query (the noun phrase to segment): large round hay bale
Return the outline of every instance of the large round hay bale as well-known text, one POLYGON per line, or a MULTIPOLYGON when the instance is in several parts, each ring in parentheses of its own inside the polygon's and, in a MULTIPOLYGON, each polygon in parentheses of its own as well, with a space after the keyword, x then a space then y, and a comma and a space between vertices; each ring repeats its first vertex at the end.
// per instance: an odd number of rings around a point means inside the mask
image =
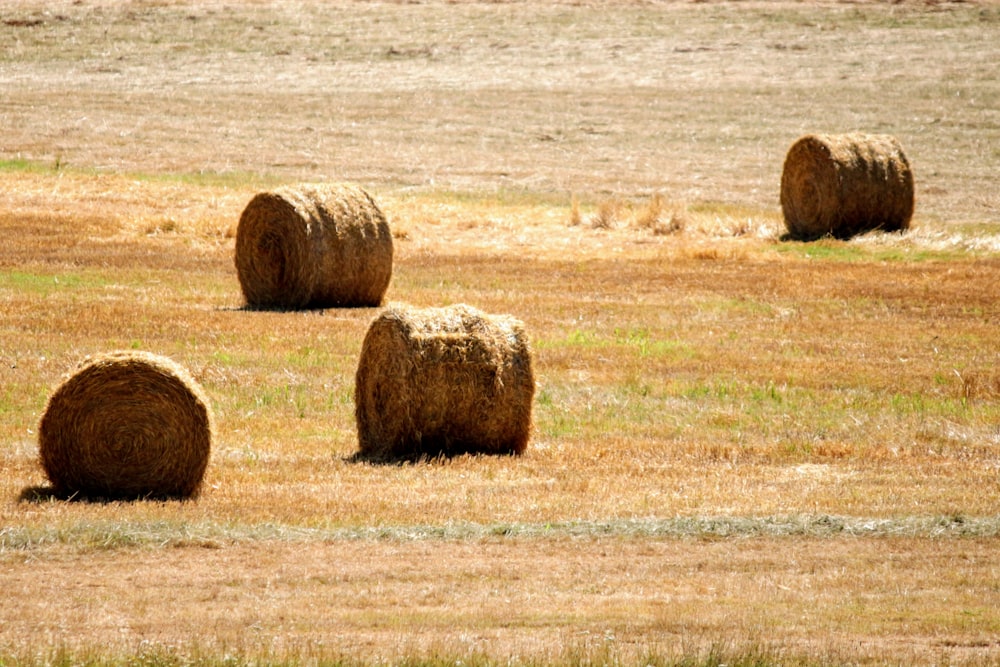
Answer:
POLYGON ((466 305, 423 309, 395 305, 384 310, 370 326, 363 343, 356 376, 355 399, 360 458, 375 460, 413 460, 470 453, 491 454, 523 454, 530 436, 535 385, 529 342, 522 323, 513 317, 488 315, 466 305))
POLYGON ((40 461, 58 496, 92 498, 190 498, 198 495, 209 458, 213 433, 212 416, 209 403, 200 387, 181 366, 166 358, 144 352, 126 351, 93 356, 86 359, 50 396, 39 426, 40 461))
POLYGON ((914 208, 914 182, 909 163, 899 142, 892 136, 854 133, 839 135, 806 135, 797 140, 788 151, 782 173, 780 199, 786 226, 791 237, 800 240, 811 240, 826 236, 845 239, 871 230, 900 231, 908 229, 914 208))
POLYGON ((305 184, 294 187, 285 187, 255 195, 243 210, 236 232, 235 260, 239 281, 248 305, 255 308, 288 310, 310 308, 379 306, 391 280, 393 257, 393 241, 386 218, 369 194, 359 187, 349 184, 305 184))

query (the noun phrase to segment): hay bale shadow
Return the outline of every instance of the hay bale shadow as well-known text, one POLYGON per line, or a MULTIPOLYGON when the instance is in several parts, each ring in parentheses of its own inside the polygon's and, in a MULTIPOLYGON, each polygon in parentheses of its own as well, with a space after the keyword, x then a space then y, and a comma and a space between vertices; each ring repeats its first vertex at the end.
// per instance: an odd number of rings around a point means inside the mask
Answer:
POLYGON ((214 308, 215 312, 238 313, 242 312, 249 313, 299 313, 323 315, 329 311, 372 311, 377 310, 382 306, 359 305, 317 306, 311 306, 299 308, 293 308, 273 306, 245 304, 238 306, 222 306, 214 308))
POLYGON ((493 453, 478 451, 471 448, 448 450, 432 451, 416 454, 391 456, 358 451, 341 459, 346 463, 390 467, 400 467, 408 465, 425 465, 444 464, 454 459, 463 457, 486 458, 519 458, 524 454, 517 452, 493 453))
POLYGON ((876 234, 891 235, 902 238, 906 234, 907 230, 895 229, 889 229, 881 227, 876 227, 872 229, 854 234, 840 234, 827 232, 816 234, 794 233, 790 231, 784 233, 779 236, 779 242, 784 242, 813 243, 826 240, 835 241, 849 241, 857 238, 876 234))
POLYGON ((189 499, 179 495, 149 494, 141 496, 113 495, 104 494, 100 495, 77 492, 69 493, 61 492, 50 486, 30 486, 23 489, 18 496, 19 503, 39 504, 53 502, 59 502, 93 504, 106 504, 124 502, 163 502, 189 499))

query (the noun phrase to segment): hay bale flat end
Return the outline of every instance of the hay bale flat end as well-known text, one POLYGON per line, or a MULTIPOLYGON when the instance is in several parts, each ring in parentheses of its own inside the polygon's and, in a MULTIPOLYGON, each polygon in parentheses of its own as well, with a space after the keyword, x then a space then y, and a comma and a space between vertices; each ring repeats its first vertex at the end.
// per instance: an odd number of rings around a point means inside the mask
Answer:
POLYGON ((902 231, 908 229, 914 209, 914 179, 908 160, 898 140, 891 136, 854 133, 837 135, 806 135, 797 140, 787 152, 781 179, 780 200, 786 226, 790 237, 799 240, 812 240, 826 236, 844 239, 870 231, 902 231))
POLYGON ((181 366, 166 358, 144 352, 126 351, 88 357, 50 396, 39 426, 40 461, 57 495, 67 497, 119 499, 158 498, 193 498, 199 493, 209 458, 213 436, 213 416, 202 389, 181 366))
POLYGON ((248 305, 254 308, 282 310, 336 307, 369 307, 381 305, 391 279, 393 260, 393 241, 386 218, 370 195, 360 187, 350 184, 304 184, 256 194, 244 209, 237 228, 235 252, 235 263, 241 288, 248 305))

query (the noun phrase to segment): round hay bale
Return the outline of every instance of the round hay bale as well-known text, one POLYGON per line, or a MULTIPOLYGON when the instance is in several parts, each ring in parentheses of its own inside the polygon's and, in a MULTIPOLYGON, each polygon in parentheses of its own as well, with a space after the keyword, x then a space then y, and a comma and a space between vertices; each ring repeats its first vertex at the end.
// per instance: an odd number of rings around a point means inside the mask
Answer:
POLYGON ((414 460, 471 453, 488 454, 523 454, 530 436, 535 385, 530 347, 522 323, 512 317, 488 315, 466 305, 423 309, 395 305, 384 310, 370 326, 363 343, 356 376, 355 403, 360 458, 372 460, 414 460))
POLYGON ((241 288, 249 307, 286 310, 333 307, 367 307, 380 305, 391 279, 393 258, 393 241, 386 218, 369 194, 359 187, 349 184, 305 184, 256 194, 244 209, 237 227, 235 251, 235 263, 241 288))
POLYGON ((893 136, 856 134, 837 135, 806 135, 797 140, 787 152, 781 180, 780 200, 786 226, 791 237, 800 240, 812 240, 825 236, 845 239, 871 230, 900 231, 908 229, 914 208, 914 180, 908 161, 899 142, 893 136))
POLYGON ((50 396, 39 426, 39 438, 41 463, 57 495, 67 497, 100 498, 190 498, 198 495, 208 462, 213 434, 213 420, 208 401, 199 386, 181 366, 166 358, 144 352, 124 351, 88 357, 50 396))

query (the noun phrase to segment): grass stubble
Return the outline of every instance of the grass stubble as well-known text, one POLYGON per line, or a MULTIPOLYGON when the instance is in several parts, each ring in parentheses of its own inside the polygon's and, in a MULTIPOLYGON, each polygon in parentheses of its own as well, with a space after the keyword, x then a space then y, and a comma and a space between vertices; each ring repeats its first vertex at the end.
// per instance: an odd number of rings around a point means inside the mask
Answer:
MULTIPOLYGON (((2 388, 0 392, 0 563, 5 600, 0 616, 0 661, 13 664, 414 662, 619 664, 991 664, 1000 656, 996 551, 1000 418, 999 338, 1000 235, 983 175, 997 166, 983 109, 997 93, 973 62, 961 86, 916 65, 886 91, 911 90, 911 114, 901 119, 917 179, 917 215, 910 233, 804 244, 783 242, 775 188, 786 143, 765 122, 756 141, 733 133, 733 119, 769 102, 767 58, 717 79, 718 87, 675 98, 676 115, 658 116, 663 148, 637 147, 620 106, 609 108, 621 121, 553 127, 521 85, 512 86, 511 113, 531 131, 534 153, 501 123, 487 136, 488 161, 466 133, 494 93, 475 86, 456 98, 453 132, 437 131, 438 154, 421 131, 374 116, 368 135, 341 134, 338 157, 369 184, 394 229, 397 263, 387 299, 427 306, 467 303, 524 320, 536 353, 535 435, 523 458, 466 457, 401 466, 354 463, 353 380, 362 338, 377 309, 254 312, 243 309, 231 253, 238 214, 255 191, 325 169, 322 146, 304 163, 263 163, 287 137, 260 127, 252 152, 238 135, 214 152, 182 138, 181 113, 132 124, 135 142, 157 148, 164 163, 155 168, 114 140, 115 106, 97 87, 119 80, 84 52, 56 66, 55 37, 71 23, 79 30, 64 49, 88 48, 86 5, 61 6, 62 21, 23 1, 15 6, 39 29, 4 23, 19 36, 4 56, 48 73, 30 90, 12 85, 12 99, 44 105, 72 78, 84 93, 66 102, 108 111, 103 129, 58 122, 63 109, 25 125, 16 106, 7 107, 12 143, 31 156, 61 155, 57 165, 18 158, 3 163, 0 225, 7 240, 0 262, 2 388), (164 354, 187 366, 213 401, 218 436, 200 500, 186 503, 66 503, 44 499, 35 432, 48 392, 85 355, 124 347, 164 354), (727 152, 735 159, 720 170, 617 169, 607 156, 681 154, 684 143, 663 128, 692 127, 692 163, 727 152), (393 166, 368 165, 358 146, 397 133, 424 143, 419 166, 403 138, 393 166), (510 154, 530 155, 553 182, 535 182, 510 154), (759 84, 756 102, 726 88, 746 79, 759 84), (686 104, 727 102, 696 123, 686 104), (772 172, 736 178, 761 160, 772 172), (508 175, 490 171, 499 154, 508 175), (36 129, 31 145, 17 132, 36 129)), ((587 8, 529 6, 550 21, 576 18, 578 45, 599 44, 647 10, 688 28, 670 46, 670 68, 719 75, 737 40, 753 53, 820 61, 834 38, 873 30, 899 48, 946 32, 953 41, 934 67, 962 68, 965 43, 985 48, 996 28, 993 4, 954 8, 798 6, 753 7, 736 19, 729 6, 628 8, 589 38, 587 8), (816 42, 791 41, 816 27, 816 42)), ((216 46, 198 41, 200 25, 243 27, 267 38, 232 58, 233 73, 263 58, 282 70, 298 51, 285 43, 286 6, 258 31, 254 4, 227 16, 169 3, 110 21, 136 48, 113 65, 126 73, 167 53, 172 65, 146 74, 188 91, 191 105, 213 86, 171 79, 185 74, 182 42, 210 61, 216 46), (159 26, 159 42, 143 39, 141 27, 159 26), (195 17, 171 23, 174 10, 195 17)), ((433 72, 472 77, 472 56, 488 45, 471 36, 467 52, 398 44, 373 63, 354 52, 362 41, 332 41, 350 72, 381 71, 406 104, 433 72)), ((860 56, 815 68, 810 86, 885 84, 860 56)), ((498 56, 532 72, 534 31, 500 22, 498 56)), ((568 46, 565 60, 581 88, 612 74, 568 46)), ((468 26, 503 7, 451 6, 468 26)), ((197 112, 225 119, 230 98, 221 93, 197 112)), ((340 116, 373 112, 359 96, 344 103, 340 116)), ((644 54, 642 31, 613 52, 644 54)), ((408 21, 420 7, 402 5, 382 19, 408 21)), ((423 16, 445 21, 442 7, 431 2, 423 16)), ((219 74, 232 96, 243 78, 219 74)), ((213 125, 196 115, 185 121, 200 132, 213 125)), ((576 92, 537 97, 568 104, 576 92)), ((621 96, 636 103, 657 86, 621 96)), ((857 119, 833 105, 834 122, 857 119)), ((783 85, 801 91, 807 83, 792 76, 783 85)), ((876 108, 861 116, 886 123, 876 108)))

